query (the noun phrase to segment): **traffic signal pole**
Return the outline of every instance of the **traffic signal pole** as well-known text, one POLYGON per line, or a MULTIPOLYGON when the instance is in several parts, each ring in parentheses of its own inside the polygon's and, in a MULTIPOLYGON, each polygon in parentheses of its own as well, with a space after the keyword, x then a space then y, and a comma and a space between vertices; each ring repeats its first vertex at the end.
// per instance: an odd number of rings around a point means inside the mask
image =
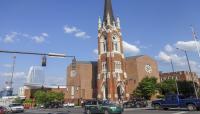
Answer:
POLYGON ((42 66, 46 66, 46 56, 51 57, 66 58, 68 57, 73 58, 72 63, 73 64, 77 64, 75 63, 76 61, 76 60, 75 56, 66 56, 65 54, 51 53, 42 53, 28 52, 13 51, 1 50, 0 49, 0 53, 4 53, 15 54, 19 54, 32 55, 36 55, 43 56, 42 61, 42 66))

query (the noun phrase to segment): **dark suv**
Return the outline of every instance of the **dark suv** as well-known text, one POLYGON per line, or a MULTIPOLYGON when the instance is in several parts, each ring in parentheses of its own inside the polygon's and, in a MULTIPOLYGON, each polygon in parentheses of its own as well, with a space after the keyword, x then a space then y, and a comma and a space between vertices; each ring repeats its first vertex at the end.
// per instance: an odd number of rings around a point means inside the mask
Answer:
POLYGON ((147 106, 148 104, 146 100, 141 98, 134 98, 136 99, 132 99, 124 103, 123 106, 125 108, 143 108, 147 106))

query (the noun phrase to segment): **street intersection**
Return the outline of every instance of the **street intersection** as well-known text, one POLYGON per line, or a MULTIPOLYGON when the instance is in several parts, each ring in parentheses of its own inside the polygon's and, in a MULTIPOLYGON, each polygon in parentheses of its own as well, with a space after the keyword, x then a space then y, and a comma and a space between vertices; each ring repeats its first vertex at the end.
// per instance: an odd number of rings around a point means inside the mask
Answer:
MULTIPOLYGON (((133 109, 124 109, 126 110, 122 113, 125 114, 199 114, 200 112, 198 111, 192 111, 190 112, 184 109, 177 109, 165 110, 167 111, 163 110, 158 110, 148 109, 140 108, 137 108, 133 109)), ((27 110, 23 113, 17 113, 20 114, 85 114, 83 109, 81 108, 61 108, 59 109, 39 109, 27 110)))

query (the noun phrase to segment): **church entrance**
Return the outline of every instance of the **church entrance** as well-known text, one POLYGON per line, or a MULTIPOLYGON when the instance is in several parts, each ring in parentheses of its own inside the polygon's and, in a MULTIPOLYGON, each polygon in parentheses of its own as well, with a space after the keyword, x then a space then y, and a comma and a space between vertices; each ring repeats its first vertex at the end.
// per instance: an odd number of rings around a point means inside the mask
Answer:
POLYGON ((119 101, 123 100, 125 92, 124 86, 120 83, 119 83, 117 87, 117 90, 118 100, 121 100, 119 101))
POLYGON ((107 96, 106 93, 107 95, 106 90, 106 85, 104 84, 103 83, 102 88, 103 100, 107 100, 107 96))

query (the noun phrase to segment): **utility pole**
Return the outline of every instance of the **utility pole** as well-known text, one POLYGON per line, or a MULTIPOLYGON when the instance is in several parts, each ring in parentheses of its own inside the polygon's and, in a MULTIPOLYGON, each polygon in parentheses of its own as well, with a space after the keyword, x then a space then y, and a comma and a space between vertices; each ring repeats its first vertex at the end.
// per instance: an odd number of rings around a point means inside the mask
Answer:
POLYGON ((13 62, 12 69, 12 73, 10 83, 11 88, 12 88, 13 80, 15 70, 15 66, 16 56, 13 56, 13 62))
MULTIPOLYGON (((177 76, 175 76, 175 81, 177 94, 179 95, 179 90, 177 82, 177 76)), ((171 65, 173 73, 175 73, 174 67, 172 59, 171 60, 171 65)))
POLYGON ((193 38, 195 42, 196 47, 198 54, 199 58, 200 56, 200 50, 198 44, 197 36, 193 26, 191 26, 193 37, 193 38))
POLYGON ((176 49, 183 51, 185 54, 187 61, 187 62, 189 69, 190 75, 192 79, 194 89, 196 98, 198 99, 198 96, 195 84, 193 75, 192 74, 191 68, 189 60, 187 53, 187 51, 185 50, 183 50, 179 48, 176 49))

